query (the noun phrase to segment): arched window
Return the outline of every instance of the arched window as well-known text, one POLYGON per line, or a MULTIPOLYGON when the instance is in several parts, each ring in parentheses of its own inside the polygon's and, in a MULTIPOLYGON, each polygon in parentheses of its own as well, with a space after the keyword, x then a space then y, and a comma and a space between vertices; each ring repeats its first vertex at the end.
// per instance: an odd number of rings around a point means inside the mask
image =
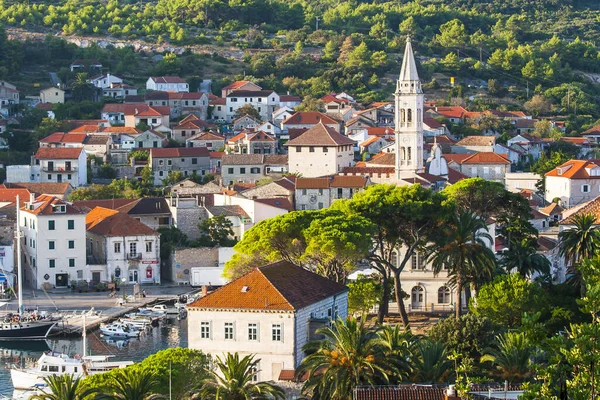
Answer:
POLYGON ((443 286, 438 289, 438 304, 449 304, 451 299, 450 300, 451 293, 450 289, 446 286, 443 286))
POLYGON ((412 109, 409 108, 407 111, 407 122, 410 123, 412 122, 412 109))
POLYGON ((402 161, 406 160, 406 149, 405 147, 401 147, 401 159, 402 161))
POLYGON ((424 291, 423 287, 419 286, 416 286, 412 288, 411 293, 411 297, 413 306, 424 303, 424 291))
POLYGON ((400 109, 400 121, 401 123, 405 123, 406 122, 405 113, 405 109, 401 108, 403 109, 400 109))
POLYGON ((407 159, 410 161, 412 158, 411 149, 413 148, 409 147, 408 146, 407 159))

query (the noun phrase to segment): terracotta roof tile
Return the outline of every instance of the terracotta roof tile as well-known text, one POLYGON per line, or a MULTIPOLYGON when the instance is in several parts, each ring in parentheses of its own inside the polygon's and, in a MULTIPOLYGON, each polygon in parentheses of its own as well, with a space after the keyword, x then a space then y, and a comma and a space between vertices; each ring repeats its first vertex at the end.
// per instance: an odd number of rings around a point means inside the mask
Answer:
POLYGON ((561 214, 564 210, 561 206, 554 202, 549 205, 543 208, 539 209, 539 211, 548 216, 556 215, 557 214, 561 214))
POLYGON ((600 196, 579 205, 563 211, 563 218, 560 222, 561 225, 569 225, 573 224, 574 217, 577 215, 585 215, 590 214, 594 216, 595 220, 595 224, 600 224, 600 196))
POLYGON ((35 156, 36 159, 78 159, 82 151, 84 151, 83 148, 39 148, 36 153, 35 156))
POLYGON ((109 209, 100 207, 96 207, 86 215, 86 230, 93 233, 103 236, 119 236, 156 235, 160 234, 136 219, 124 213, 109 209))
POLYGON ((90 200, 74 201, 73 205, 79 208, 82 208, 90 210, 97 208, 100 208, 116 210, 118 208, 136 201, 138 199, 103 199, 101 200, 90 200))
POLYGON ((365 174, 367 175, 378 174, 387 175, 391 175, 395 173, 395 167, 375 167, 369 166, 361 167, 355 166, 357 167, 345 167, 342 172, 347 175, 365 174))
POLYGON ((19 196, 19 206, 22 207, 25 202, 29 201, 31 192, 29 190, 20 188, 0 188, 0 203, 8 202, 9 203, 16 203, 16 197, 19 196))
POLYGON ((41 195, 36 198, 33 204, 35 209, 31 210, 28 206, 21 207, 21 211, 37 215, 52 215, 56 213, 53 210, 53 206, 65 205, 65 213, 61 213, 58 215, 64 215, 85 214, 81 210, 75 207, 71 204, 54 196, 46 195, 41 195))
POLYGON ((84 143, 87 135, 83 133, 70 133, 56 132, 44 138, 39 141, 41 143, 84 143))
POLYGON ((365 177, 361 176, 351 176, 335 175, 331 184, 331 187, 354 188, 364 188, 369 180, 365 177))
POLYGON ((595 170, 594 173, 599 173, 600 164, 600 160, 570 160, 563 164, 548 172, 545 176, 562 177, 569 179, 600 179, 600 174, 596 175, 591 174, 592 170, 595 170))
POLYGON ((353 145, 357 143, 346 136, 340 134, 332 128, 323 124, 323 122, 320 122, 303 133, 299 136, 287 142, 284 146, 302 146, 300 145, 309 146, 332 146, 353 145))
POLYGON ((598 124, 587 130, 582 133, 582 135, 599 135, 600 133, 600 124, 598 124))
POLYGON ((321 122, 325 124, 337 124, 339 123, 325 114, 318 112, 297 112, 292 115, 282 122, 282 125, 296 125, 300 124, 309 125, 315 125, 321 122))
POLYGON ((30 190, 28 191, 36 195, 40 195, 44 194, 49 195, 58 195, 65 196, 68 191, 72 187, 70 183, 5 183, 5 188, 20 188, 30 190))
POLYGON ((254 199, 254 201, 260 203, 268 205, 277 208, 284 209, 288 211, 292 211, 294 210, 293 206, 288 199, 284 198, 263 198, 261 199, 254 199))
POLYGON ((331 181, 331 177, 315 178, 304 178, 300 177, 296 179, 295 189, 329 189, 331 181))
POLYGON ((188 306, 191 310, 198 309, 224 309, 247 310, 284 311, 296 311, 335 295, 345 292, 348 289, 344 286, 284 261, 256 268, 247 274, 220 288, 204 297, 197 300, 188 306))
POLYGON ((240 81, 236 81, 222 88, 222 90, 234 90, 239 88, 245 85, 245 84, 252 83, 249 81, 244 80, 240 81))
POLYGON ((368 135, 381 136, 385 136, 394 135, 394 128, 390 127, 368 127, 366 128, 368 135))

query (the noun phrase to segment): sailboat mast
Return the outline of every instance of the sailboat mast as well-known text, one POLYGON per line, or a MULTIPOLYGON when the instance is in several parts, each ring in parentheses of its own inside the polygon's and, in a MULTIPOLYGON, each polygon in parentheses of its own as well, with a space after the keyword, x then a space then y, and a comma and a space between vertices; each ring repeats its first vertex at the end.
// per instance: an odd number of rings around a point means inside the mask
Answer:
POLYGON ((18 288, 17 286, 18 307, 18 311, 20 315, 24 313, 23 305, 22 292, 22 284, 23 280, 22 273, 22 265, 21 242, 20 219, 20 203, 19 194, 16 197, 16 221, 17 219, 16 228, 17 250, 17 280, 18 288))
POLYGON ((86 317, 85 312, 82 316, 82 341, 83 349, 82 353, 83 357, 86 357, 86 347, 87 343, 86 321, 86 317))

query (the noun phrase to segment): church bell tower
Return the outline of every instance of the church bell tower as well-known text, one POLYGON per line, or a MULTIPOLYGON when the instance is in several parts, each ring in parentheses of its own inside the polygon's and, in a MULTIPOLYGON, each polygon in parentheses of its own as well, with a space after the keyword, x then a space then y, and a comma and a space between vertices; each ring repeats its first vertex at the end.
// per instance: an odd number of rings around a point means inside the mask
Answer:
POLYGON ((396 163, 395 167, 397 179, 401 179, 414 177, 416 173, 423 172, 423 117, 424 97, 415 62, 410 37, 408 36, 406 44, 401 70, 394 95, 395 101, 395 139, 396 163))

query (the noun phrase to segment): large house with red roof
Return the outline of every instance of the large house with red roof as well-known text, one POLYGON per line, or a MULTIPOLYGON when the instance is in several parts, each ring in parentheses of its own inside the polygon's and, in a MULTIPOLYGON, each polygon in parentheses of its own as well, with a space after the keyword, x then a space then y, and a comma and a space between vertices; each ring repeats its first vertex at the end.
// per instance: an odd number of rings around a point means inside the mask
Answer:
POLYGON ((252 353, 259 362, 255 379, 259 381, 275 381, 293 378, 295 370, 305 356, 303 345, 316 338, 315 333, 317 328, 325 326, 338 317, 345 318, 348 312, 348 290, 345 286, 283 261, 257 268, 215 291, 188 305, 189 347, 221 358, 226 353, 238 352, 242 357, 252 353))
POLYGON ((322 124, 340 133, 340 123, 327 115, 319 112, 297 112, 281 122, 281 128, 283 132, 287 132, 291 129, 297 130, 300 129, 309 129, 319 124, 322 124))
POLYGON ((25 269, 23 267, 25 283, 39 289, 43 288, 47 289, 65 287, 71 282, 78 280, 84 280, 84 273, 87 268, 86 256, 85 213, 71 204, 54 196, 42 195, 36 198, 32 195, 20 209, 20 214, 18 221, 23 235, 22 249, 24 257, 25 269))
POLYGON ((288 141, 285 145, 288 149, 289 165, 289 172, 294 173, 298 173, 305 177, 319 177, 341 173, 343 168, 353 166, 354 162, 354 148, 355 142, 346 136, 340 134, 333 128, 320 122, 297 137, 288 141))
POLYGON ((87 155, 84 149, 80 147, 73 147, 69 148, 63 147, 56 148, 44 147, 40 147, 33 157, 31 165, 13 165, 7 166, 7 174, 6 181, 10 183, 16 183, 21 182, 26 183, 30 182, 53 183, 69 183, 74 187, 78 187, 87 183, 87 155))
POLYGON ((505 155, 488 152, 481 152, 472 154, 442 154, 447 161, 448 168, 454 169, 462 174, 472 178, 479 177, 488 180, 499 182, 504 184, 506 172, 510 172, 510 167, 511 163, 505 155))
POLYGON ((545 198, 549 203, 558 198, 562 207, 567 208, 572 208, 593 199, 597 197, 600 192, 600 160, 594 159, 590 160, 570 160, 545 174, 545 198))
POLYGON ((149 106, 145 104, 123 104, 124 121, 125 127, 136 127, 141 124, 157 130, 170 132, 169 126, 170 116, 170 107, 166 106, 149 106))
POLYGON ((277 153, 278 144, 278 140, 274 137, 263 131, 244 131, 227 140, 226 147, 231 153, 244 154, 273 154, 277 153))
POLYGON ((110 282, 114 279, 128 284, 145 283, 161 283, 160 264, 160 234, 126 213, 111 209, 100 207, 95 207, 86 215, 85 220, 87 248, 87 264, 84 274, 84 279, 95 284, 102 282, 110 282))

